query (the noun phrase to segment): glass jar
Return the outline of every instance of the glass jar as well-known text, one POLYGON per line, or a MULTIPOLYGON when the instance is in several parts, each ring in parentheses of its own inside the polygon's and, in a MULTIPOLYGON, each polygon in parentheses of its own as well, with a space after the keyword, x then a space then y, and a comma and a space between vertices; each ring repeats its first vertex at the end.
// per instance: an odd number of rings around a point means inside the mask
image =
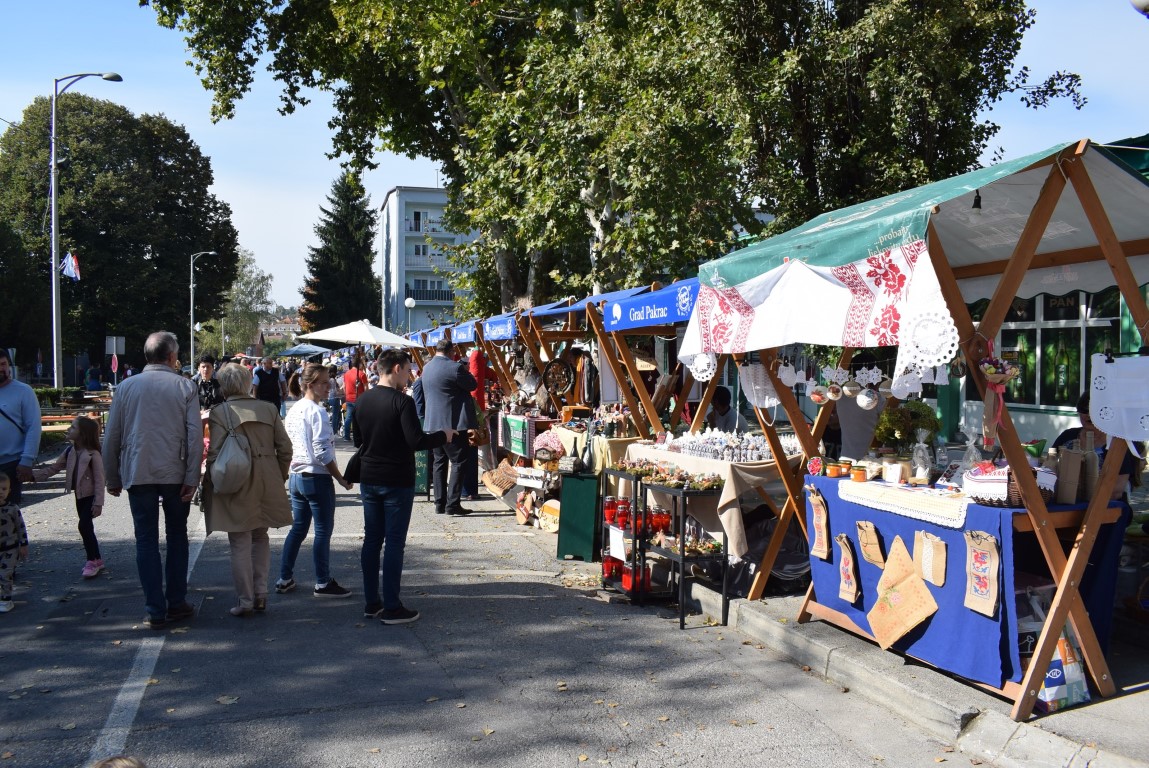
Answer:
POLYGON ((629 523, 631 512, 631 505, 629 499, 622 498, 617 500, 615 518, 618 528, 626 529, 629 523))
POLYGON ((617 499, 613 496, 605 496, 603 502, 603 515, 605 524, 612 525, 615 521, 617 506, 617 499))

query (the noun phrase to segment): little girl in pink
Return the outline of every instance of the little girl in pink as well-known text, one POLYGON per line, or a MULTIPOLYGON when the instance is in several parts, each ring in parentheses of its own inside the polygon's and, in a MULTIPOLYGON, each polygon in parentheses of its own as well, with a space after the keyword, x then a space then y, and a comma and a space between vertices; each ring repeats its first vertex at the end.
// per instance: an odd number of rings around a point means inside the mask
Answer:
POLYGON ((101 514, 105 499, 105 476, 100 445, 99 422, 85 416, 77 416, 66 432, 66 436, 70 444, 63 454, 51 465, 34 471, 35 480, 40 483, 62 470, 66 470, 66 489, 75 493, 78 518, 78 528, 85 548, 87 560, 81 572, 82 577, 86 579, 94 578, 105 568, 95 533, 93 520, 101 514))

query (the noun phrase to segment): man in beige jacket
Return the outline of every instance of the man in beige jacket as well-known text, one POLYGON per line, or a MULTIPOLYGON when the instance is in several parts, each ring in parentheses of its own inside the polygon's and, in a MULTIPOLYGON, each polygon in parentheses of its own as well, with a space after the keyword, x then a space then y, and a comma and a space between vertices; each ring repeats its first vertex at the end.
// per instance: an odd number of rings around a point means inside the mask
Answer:
POLYGON ((103 452, 108 492, 117 497, 126 487, 135 529, 137 566, 145 597, 148 627, 161 630, 167 622, 192 617, 195 609, 186 601, 189 548, 187 526, 191 500, 199 481, 203 450, 203 432, 196 385, 179 373, 178 342, 174 334, 159 330, 148 337, 143 350, 147 364, 143 371, 122 382, 117 389, 108 418, 103 452), (159 552, 159 509, 162 501, 167 548, 166 569, 159 552))

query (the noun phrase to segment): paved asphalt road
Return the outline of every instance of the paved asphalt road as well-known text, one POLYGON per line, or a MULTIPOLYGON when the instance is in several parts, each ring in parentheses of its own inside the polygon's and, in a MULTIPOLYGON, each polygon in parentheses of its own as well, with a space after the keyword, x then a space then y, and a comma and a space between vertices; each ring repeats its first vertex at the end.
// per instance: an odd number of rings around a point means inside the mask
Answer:
MULTIPOLYGON (((310 596, 310 540, 305 542, 295 574, 303 589, 285 596, 272 595, 267 615, 235 619, 225 534, 203 535, 202 517, 193 506, 191 597, 198 615, 161 633, 145 628, 126 496, 110 500, 97 526, 108 571, 90 582, 79 577, 83 559, 72 502, 58 480, 28 492, 24 507, 32 543, 32 559, 19 569, 15 610, 0 617, 0 766, 79 767, 119 750, 139 757, 151 768, 167 766, 619 766, 921 766, 969 760, 919 729, 859 696, 827 683, 744 635, 694 619, 683 632, 667 607, 638 607, 595 599, 598 565, 556 561, 554 535, 520 527, 490 499, 471 505, 484 511, 463 519, 435 516, 429 503, 417 500, 407 552, 404 600, 424 614, 416 624, 389 628, 364 618, 358 557, 362 524, 357 494, 340 492, 332 557, 333 575, 355 592, 349 600, 320 600, 310 596)), ((286 528, 272 538, 273 574, 286 528)))

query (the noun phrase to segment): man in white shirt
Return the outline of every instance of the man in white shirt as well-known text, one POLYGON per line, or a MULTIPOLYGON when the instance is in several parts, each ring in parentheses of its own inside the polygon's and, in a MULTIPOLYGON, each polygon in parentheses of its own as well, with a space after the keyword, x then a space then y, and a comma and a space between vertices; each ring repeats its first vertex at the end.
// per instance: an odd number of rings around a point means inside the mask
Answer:
POLYGON ((732 396, 729 389, 721 385, 716 387, 712 400, 712 407, 707 416, 707 422, 714 429, 724 432, 745 432, 749 430, 748 422, 737 410, 732 407, 732 396))

